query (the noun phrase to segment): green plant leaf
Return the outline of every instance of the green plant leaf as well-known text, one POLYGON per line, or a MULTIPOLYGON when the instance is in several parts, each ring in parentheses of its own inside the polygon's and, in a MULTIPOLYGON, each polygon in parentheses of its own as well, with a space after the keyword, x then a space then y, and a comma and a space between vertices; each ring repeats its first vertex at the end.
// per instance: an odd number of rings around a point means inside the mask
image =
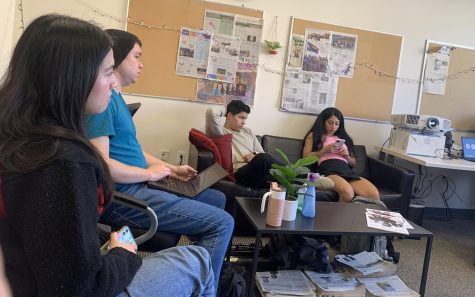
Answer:
POLYGON ((295 189, 293 185, 292 184, 282 172, 276 169, 270 169, 270 174, 276 179, 279 184, 283 186, 286 190, 288 195, 292 195, 295 193, 295 189))
POLYGON ((286 177, 289 182, 293 182, 297 175, 293 169, 287 166, 284 166, 278 165, 274 167, 274 168, 280 171, 284 177, 286 177))
POLYGON ((275 149, 280 155, 287 163, 287 164, 291 165, 292 164, 289 160, 285 153, 278 148, 275 148, 275 149))
POLYGON ((311 172, 309 168, 305 167, 298 167, 300 168, 296 168, 295 171, 297 174, 298 175, 306 175, 311 172))
POLYGON ((299 166, 307 166, 313 164, 318 161, 318 157, 314 156, 309 156, 307 157, 302 158, 298 160, 297 160, 295 164, 299 166))

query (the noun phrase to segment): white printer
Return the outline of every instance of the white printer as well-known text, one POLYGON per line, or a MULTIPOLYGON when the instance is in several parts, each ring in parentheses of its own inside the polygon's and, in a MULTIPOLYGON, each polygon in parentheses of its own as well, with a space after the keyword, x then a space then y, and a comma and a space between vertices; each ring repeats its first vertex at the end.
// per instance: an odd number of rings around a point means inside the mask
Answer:
POLYGON ((446 119, 435 116, 427 115, 395 114, 391 116, 391 122, 394 127, 391 131, 389 143, 389 148, 395 151, 406 154, 411 155, 429 156, 432 157, 442 156, 444 152, 445 140, 444 131, 449 131, 450 129, 451 121, 446 119))

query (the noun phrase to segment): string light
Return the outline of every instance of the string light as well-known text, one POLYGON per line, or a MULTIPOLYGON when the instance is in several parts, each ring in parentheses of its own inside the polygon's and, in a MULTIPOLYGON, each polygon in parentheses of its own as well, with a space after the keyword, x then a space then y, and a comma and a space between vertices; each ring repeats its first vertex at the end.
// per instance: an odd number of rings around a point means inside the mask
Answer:
MULTIPOLYGON (((138 26, 141 26, 149 29, 164 30, 180 32, 180 28, 171 28, 166 25, 152 25, 144 23, 143 20, 139 21, 128 18, 127 19, 123 19, 101 10, 81 0, 76 0, 94 12, 102 17, 106 17, 110 19, 123 24, 128 23, 138 26)), ((402 83, 413 84, 421 84, 422 80, 416 79, 406 78, 387 73, 376 68, 373 64, 366 62, 362 63, 355 63, 354 70, 362 68, 366 68, 373 72, 374 75, 383 78, 385 77, 394 79, 402 83)), ((459 79, 460 76, 475 72, 475 65, 471 67, 446 76, 434 79, 425 79, 425 81, 436 82, 440 82, 459 79)), ((256 65, 263 71, 281 76, 285 75, 284 71, 274 69, 267 66, 263 62, 256 65)), ((20 0, 18 7, 20 15, 21 26, 20 29, 24 30, 24 24, 22 0, 20 0)), ((213 37, 213 40, 226 50, 228 50, 228 46, 222 43, 213 37)), ((254 60, 243 58, 239 58, 245 62, 255 63, 254 60)), ((195 28, 191 27, 191 28, 204 31, 208 34, 203 28, 195 28)), ((331 72, 330 75, 334 75, 331 72)))
POLYGON ((20 2, 18 6, 18 9, 20 13, 20 19, 21 25, 19 29, 21 29, 23 32, 25 28, 24 26, 24 22, 23 7, 22 0, 20 0, 20 2))

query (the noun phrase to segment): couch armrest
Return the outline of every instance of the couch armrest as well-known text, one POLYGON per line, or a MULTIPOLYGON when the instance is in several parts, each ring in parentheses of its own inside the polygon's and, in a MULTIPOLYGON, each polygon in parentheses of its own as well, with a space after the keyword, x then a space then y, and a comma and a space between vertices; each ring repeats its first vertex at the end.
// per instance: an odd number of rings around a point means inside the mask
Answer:
POLYGON ((413 183, 415 175, 412 171, 403 168, 371 157, 368 157, 369 180, 377 186, 385 187, 401 194, 401 199, 400 212, 403 216, 407 217, 410 201, 412 194, 413 183))
POLYGON ((210 166, 214 163, 214 153, 209 150, 197 147, 191 143, 190 144, 189 151, 188 164, 199 172, 202 171, 210 166))

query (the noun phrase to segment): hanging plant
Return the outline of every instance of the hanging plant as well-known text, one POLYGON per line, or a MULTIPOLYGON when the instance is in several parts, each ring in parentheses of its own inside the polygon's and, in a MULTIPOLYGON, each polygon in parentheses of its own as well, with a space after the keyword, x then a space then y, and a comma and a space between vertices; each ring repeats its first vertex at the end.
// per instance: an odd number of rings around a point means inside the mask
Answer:
POLYGON ((277 49, 281 48, 283 46, 281 46, 279 41, 271 41, 265 40, 265 44, 267 48, 269 53, 273 54, 277 54, 278 53, 277 49))
POLYGON ((279 41, 276 41, 277 31, 277 16, 275 16, 274 21, 273 28, 272 26, 270 37, 269 35, 269 40, 265 40, 265 45, 269 53, 274 55, 278 53, 278 49, 281 48, 282 48, 282 46, 279 41))

